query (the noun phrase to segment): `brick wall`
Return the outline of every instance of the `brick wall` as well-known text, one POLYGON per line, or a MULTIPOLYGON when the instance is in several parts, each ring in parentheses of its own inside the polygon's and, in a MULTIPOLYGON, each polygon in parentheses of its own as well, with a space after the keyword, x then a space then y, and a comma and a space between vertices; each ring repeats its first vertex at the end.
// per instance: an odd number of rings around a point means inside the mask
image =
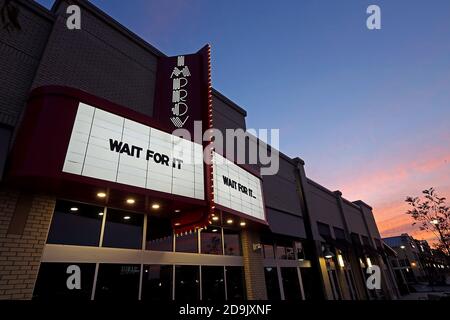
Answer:
POLYGON ((19 192, 14 190, 10 190, 0 189, 0 299, 31 299, 38 271, 43 250, 55 203, 55 199, 51 197, 42 195, 32 195, 29 210, 23 218, 25 218, 23 227, 15 228, 14 224, 19 224, 22 222, 12 218, 17 212, 17 208, 22 198, 19 192), (16 231, 21 229, 21 233, 16 231))
POLYGON ((245 280, 248 301, 249 300, 267 300, 267 295, 262 255, 261 250, 255 251, 253 249, 253 243, 260 243, 258 234, 250 230, 243 230, 242 235, 243 260, 244 264, 245 280))
MULTIPOLYGON (((52 26, 52 19, 50 15, 46 10, 41 8, 32 1, 13 1, 14 5, 18 6, 20 10, 18 20, 22 29, 20 31, 16 30, 8 31, 4 28, 0 28, 0 98, 0 124, 11 126, 16 125, 24 106, 37 68, 52 26)), ((4 1, 0 0, 0 5, 4 1)))

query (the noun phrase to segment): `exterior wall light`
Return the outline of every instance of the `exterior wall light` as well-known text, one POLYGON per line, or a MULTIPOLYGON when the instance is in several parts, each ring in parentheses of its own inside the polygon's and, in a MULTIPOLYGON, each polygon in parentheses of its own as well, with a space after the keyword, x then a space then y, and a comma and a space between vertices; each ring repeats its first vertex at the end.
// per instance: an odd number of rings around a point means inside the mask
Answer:
POLYGON ((232 219, 228 219, 227 222, 227 224, 232 224, 233 222, 233 220, 232 219))
POLYGON ((127 204, 134 204, 135 202, 136 201, 132 198, 128 198, 126 201, 127 204))
POLYGON ((370 257, 366 257, 367 266, 368 268, 372 267, 372 263, 370 257))
POLYGON ((332 252, 331 252, 329 247, 328 246, 324 249, 326 250, 323 252, 325 260, 326 259, 331 259, 336 255, 332 252))
POLYGON ((105 198, 106 197, 106 193, 102 192, 98 192, 100 193, 97 193, 97 197, 101 198, 105 198))
POLYGON ((218 221, 219 219, 219 217, 215 216, 211 219, 214 221, 218 221))
POLYGON ((125 220, 129 220, 132 218, 129 216, 124 216, 123 219, 125 220))
POLYGON ((401 249, 405 249, 405 246, 403 245, 400 246, 401 249))
POLYGON ((79 210, 78 207, 72 207, 71 206, 70 211, 75 212, 77 212, 79 210))
POLYGON ((345 265, 342 254, 338 254, 337 257, 338 263, 341 268, 344 268, 345 266, 345 265))
POLYGON ((242 227, 246 226, 246 222, 240 222, 240 226, 242 227))

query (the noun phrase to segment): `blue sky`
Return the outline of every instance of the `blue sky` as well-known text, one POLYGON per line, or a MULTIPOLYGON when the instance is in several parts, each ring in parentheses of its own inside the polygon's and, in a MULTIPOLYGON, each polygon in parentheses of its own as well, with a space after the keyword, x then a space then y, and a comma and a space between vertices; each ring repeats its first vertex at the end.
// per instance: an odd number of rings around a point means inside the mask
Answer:
MULTIPOLYGON (((352 0, 242 1, 172 0, 160 1, 138 0, 93 0, 92 2, 125 26, 168 55, 194 52, 207 43, 212 44, 213 86, 248 111, 247 124, 248 128, 280 128, 281 150, 292 157, 299 156, 305 160, 307 175, 332 189, 341 189, 350 200, 361 198, 375 207, 379 220, 391 219, 395 212, 403 210, 401 203, 407 194, 416 194, 426 187, 435 186, 450 198, 450 1, 446 0, 352 0), (366 8, 371 4, 380 5, 382 14, 382 30, 370 31, 366 28, 366 8)), ((48 7, 54 1, 38 0, 48 7)))

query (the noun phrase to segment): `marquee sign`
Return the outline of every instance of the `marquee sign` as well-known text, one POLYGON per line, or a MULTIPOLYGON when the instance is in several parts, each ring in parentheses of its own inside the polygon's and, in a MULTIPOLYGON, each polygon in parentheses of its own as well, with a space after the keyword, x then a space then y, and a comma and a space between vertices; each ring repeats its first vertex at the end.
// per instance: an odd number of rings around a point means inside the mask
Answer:
POLYGON ((203 200, 204 190, 203 150, 201 145, 172 135, 162 131, 83 103, 79 103, 73 128, 63 167, 63 172, 115 182, 137 187, 203 200))
POLYGON ((265 220, 265 213, 262 192, 261 180, 257 177, 217 153, 213 153, 214 190, 215 203, 224 207, 240 212, 257 219, 261 220, 265 220))
POLYGON ((165 126, 169 132, 181 128, 189 130, 193 135, 194 129, 194 121, 202 121, 206 122, 206 113, 208 105, 208 79, 209 65, 208 46, 206 46, 195 54, 175 56, 176 57, 161 57, 158 62, 157 81, 154 106, 155 110, 155 116, 161 124, 165 126))

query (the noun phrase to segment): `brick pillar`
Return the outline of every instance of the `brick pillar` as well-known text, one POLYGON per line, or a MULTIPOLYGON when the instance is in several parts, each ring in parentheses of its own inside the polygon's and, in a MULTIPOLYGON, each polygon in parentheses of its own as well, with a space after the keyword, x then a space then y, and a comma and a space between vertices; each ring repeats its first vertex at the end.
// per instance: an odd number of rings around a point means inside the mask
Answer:
POLYGON ((255 232, 247 229, 242 231, 242 239, 243 257, 245 277, 245 281, 248 300, 267 300, 267 294, 265 280, 262 250, 253 251, 253 244, 260 243, 259 235, 255 232))
POLYGON ((55 199, 48 196, 38 195, 22 194, 17 191, 13 190, 0 189, 0 300, 5 299, 31 299, 50 223, 55 203, 55 199))

